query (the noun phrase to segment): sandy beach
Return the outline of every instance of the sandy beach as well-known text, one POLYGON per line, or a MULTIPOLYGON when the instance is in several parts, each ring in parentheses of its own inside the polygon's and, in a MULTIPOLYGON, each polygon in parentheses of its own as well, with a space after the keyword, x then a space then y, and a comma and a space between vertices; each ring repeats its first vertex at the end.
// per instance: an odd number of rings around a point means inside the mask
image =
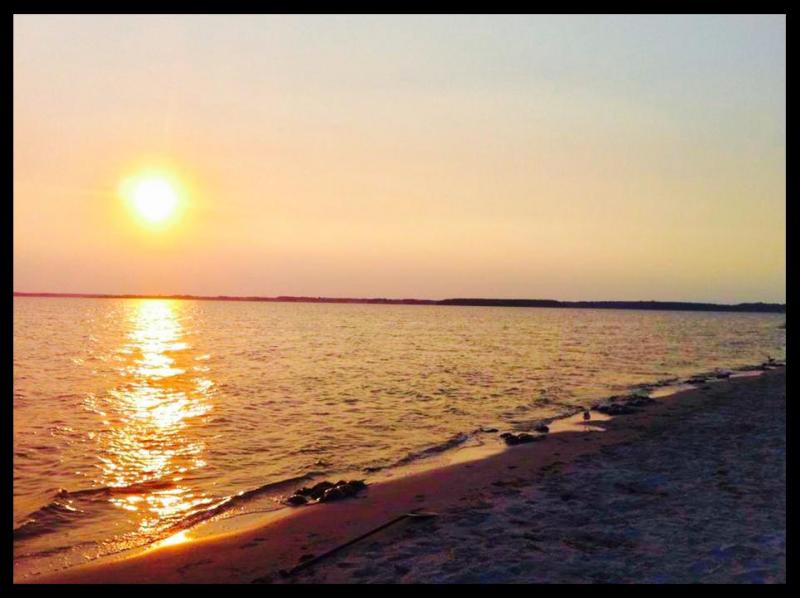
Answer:
POLYGON ((100 560, 51 575, 16 580, 20 582, 63 583, 252 583, 457 582, 500 583, 559 582, 785 582, 785 374, 782 368, 758 376, 737 378, 663 397, 636 413, 609 418, 596 413, 586 428, 578 416, 555 424, 545 441, 513 447, 498 454, 372 485, 355 499, 279 511, 235 532, 157 547, 140 554, 100 560), (407 518, 299 571, 293 568, 414 509, 437 514, 432 518, 407 518))

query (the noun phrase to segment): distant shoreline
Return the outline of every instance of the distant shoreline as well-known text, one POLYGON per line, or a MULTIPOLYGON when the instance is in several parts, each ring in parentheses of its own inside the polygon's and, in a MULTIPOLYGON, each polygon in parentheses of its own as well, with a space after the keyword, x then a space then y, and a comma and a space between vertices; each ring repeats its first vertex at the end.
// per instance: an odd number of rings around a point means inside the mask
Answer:
POLYGON ((589 309, 656 310, 669 311, 704 311, 766 313, 786 313, 786 304, 755 302, 749 303, 727 304, 662 301, 562 301, 546 299, 500 299, 478 298, 457 298, 438 300, 416 299, 308 297, 304 296, 279 296, 275 297, 243 296, 164 295, 78 293, 15 292, 13 297, 64 298, 126 299, 154 299, 212 301, 236 301, 259 302, 356 304, 466 306, 503 307, 523 307, 589 309))

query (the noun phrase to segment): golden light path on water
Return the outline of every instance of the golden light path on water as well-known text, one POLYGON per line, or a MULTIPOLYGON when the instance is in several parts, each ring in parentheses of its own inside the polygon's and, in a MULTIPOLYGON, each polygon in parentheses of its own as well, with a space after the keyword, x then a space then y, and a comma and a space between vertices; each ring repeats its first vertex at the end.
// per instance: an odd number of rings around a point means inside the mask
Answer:
POLYGON ((156 534, 211 502, 211 498, 195 491, 181 481, 205 467, 204 452, 206 447, 193 428, 193 421, 209 412, 213 382, 202 375, 204 369, 192 352, 179 319, 175 302, 167 300, 142 300, 133 305, 127 343, 117 351, 121 359, 120 375, 126 382, 109 392, 115 417, 104 420, 109 429, 101 437, 101 474, 97 484, 114 489, 109 500, 115 506, 130 512, 136 518, 139 531, 146 535, 156 534))

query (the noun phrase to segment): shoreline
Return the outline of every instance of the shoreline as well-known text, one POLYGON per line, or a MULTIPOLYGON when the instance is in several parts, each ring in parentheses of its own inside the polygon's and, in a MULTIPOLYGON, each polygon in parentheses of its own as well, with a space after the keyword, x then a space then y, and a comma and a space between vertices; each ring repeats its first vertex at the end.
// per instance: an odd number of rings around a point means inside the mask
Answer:
POLYGON ((718 394, 734 394, 740 389, 757 385, 763 378, 776 379, 785 386, 785 368, 763 371, 760 376, 748 376, 716 382, 705 388, 686 390, 658 398, 643 411, 612 418, 593 411, 589 429, 585 430, 580 415, 553 422, 546 440, 514 447, 477 459, 461 459, 443 466, 377 482, 352 499, 294 509, 284 509, 253 518, 251 524, 211 536, 189 539, 191 530, 182 532, 139 553, 116 555, 46 575, 32 575, 15 581, 19 583, 112 583, 158 582, 171 583, 239 583, 256 581, 280 581, 278 571, 290 569, 311 555, 317 555, 369 531, 400 515, 416 509, 443 513, 475 503, 479 504, 494 491, 507 485, 532 485, 542 472, 559 464, 572 463, 586 456, 645 437, 656 421, 665 420, 671 425, 680 424, 681 416, 706 406, 710 387, 718 394))
MULTIPOLYGON (((25 553, 19 555, 19 562, 15 558, 14 579, 25 580, 58 574, 76 567, 134 557, 164 545, 235 533, 266 520, 264 513, 268 513, 270 519, 288 516, 294 510, 284 501, 294 489, 306 484, 315 484, 323 479, 319 476, 301 475, 274 481, 224 497, 217 505, 177 523, 156 538, 98 554, 84 555, 73 553, 61 559, 60 566, 54 563, 41 567, 25 553)), ((366 473, 369 486, 494 456, 509 449, 502 439, 499 428, 507 427, 498 423, 495 427, 486 425, 459 433, 450 439, 408 454, 394 462, 382 466, 327 472, 331 479, 362 479, 366 473)), ((769 369, 785 365, 783 360, 775 361, 771 358, 761 364, 739 365, 733 369, 717 368, 678 377, 661 378, 617 388, 622 394, 610 395, 577 405, 563 405, 569 409, 566 413, 540 419, 538 423, 548 425, 552 431, 564 430, 562 420, 568 421, 584 409, 601 405, 612 406, 618 400, 623 403, 643 392, 654 398, 661 398, 708 383, 715 384, 726 379, 758 375, 769 369)), ((593 411, 595 421, 605 418, 601 413, 593 411)), ((531 425, 523 429, 523 433, 534 430, 535 419, 531 425)))

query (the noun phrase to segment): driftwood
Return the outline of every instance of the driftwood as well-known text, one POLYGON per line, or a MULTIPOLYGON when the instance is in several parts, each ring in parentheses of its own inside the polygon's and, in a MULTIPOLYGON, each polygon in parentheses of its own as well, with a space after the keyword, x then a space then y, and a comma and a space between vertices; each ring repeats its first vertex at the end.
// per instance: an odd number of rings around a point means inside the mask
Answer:
MULTIPOLYGON (((343 549, 353 545, 370 536, 395 524, 405 520, 427 520, 438 516, 438 513, 419 511, 412 511, 394 518, 387 522, 359 536, 333 548, 319 555, 304 561, 297 565, 287 570, 283 569, 279 571, 279 575, 284 578, 290 577, 300 571, 310 567, 329 557, 343 549)), ((255 579, 252 583, 261 583, 269 580, 269 577, 255 579)))

